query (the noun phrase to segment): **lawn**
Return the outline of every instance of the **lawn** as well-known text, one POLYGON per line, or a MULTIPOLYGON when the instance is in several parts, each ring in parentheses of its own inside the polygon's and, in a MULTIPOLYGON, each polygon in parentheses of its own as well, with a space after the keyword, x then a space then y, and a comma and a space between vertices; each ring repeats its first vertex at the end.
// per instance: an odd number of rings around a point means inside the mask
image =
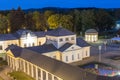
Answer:
POLYGON ((22 72, 16 71, 9 73, 11 77, 14 77, 14 79, 19 80, 35 80, 33 78, 22 72))

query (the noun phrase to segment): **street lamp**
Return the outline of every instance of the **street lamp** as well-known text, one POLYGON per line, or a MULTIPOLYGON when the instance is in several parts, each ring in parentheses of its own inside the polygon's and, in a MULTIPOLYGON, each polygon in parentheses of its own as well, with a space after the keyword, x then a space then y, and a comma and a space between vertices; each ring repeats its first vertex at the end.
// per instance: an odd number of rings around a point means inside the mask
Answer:
POLYGON ((104 42, 105 50, 106 51, 107 50, 106 46, 107 48, 107 41, 104 42))
POLYGON ((101 51, 102 47, 103 46, 99 45, 99 62, 101 62, 101 51))

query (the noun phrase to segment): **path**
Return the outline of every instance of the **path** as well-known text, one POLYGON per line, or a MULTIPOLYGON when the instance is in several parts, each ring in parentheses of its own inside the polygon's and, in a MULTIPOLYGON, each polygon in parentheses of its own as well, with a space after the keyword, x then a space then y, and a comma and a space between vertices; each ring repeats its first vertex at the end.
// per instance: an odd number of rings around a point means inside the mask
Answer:
POLYGON ((9 76, 8 77, 7 73, 10 72, 10 68, 7 66, 3 66, 3 68, 0 72, 0 77, 4 79, 5 80, 11 80, 9 76))

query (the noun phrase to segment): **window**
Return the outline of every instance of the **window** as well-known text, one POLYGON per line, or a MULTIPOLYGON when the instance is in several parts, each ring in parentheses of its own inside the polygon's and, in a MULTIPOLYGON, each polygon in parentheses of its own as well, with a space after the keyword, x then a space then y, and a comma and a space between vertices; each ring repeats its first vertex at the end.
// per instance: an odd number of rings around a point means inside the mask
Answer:
POLYGON ((27 47, 25 43, 24 46, 25 47, 27 47))
POLYGON ((41 42, 39 42, 39 45, 41 45, 41 42))
POLYGON ((72 60, 74 60, 74 55, 72 55, 72 60))
POLYGON ((69 41, 69 38, 66 38, 66 41, 69 41))
POLYGON ((74 40, 74 37, 72 37, 71 40, 74 40))
POLYGON ((88 56, 87 50, 86 52, 86 56, 88 56))
POLYGON ((62 42, 64 40, 62 38, 58 41, 62 42))
POLYGON ((66 61, 68 61, 68 56, 66 56, 66 61))
POLYGON ((0 50, 2 50, 3 49, 1 44, 0 46, 0 50))
POLYGON ((78 53, 78 59, 80 59, 80 55, 78 53))
POLYGON ((34 42, 32 45, 33 46, 35 46, 34 42))

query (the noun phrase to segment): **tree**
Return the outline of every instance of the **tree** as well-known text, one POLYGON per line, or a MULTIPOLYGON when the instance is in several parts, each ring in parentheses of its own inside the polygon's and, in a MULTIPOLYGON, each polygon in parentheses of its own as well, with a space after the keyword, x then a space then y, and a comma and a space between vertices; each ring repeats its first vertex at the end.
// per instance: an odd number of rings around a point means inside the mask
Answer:
POLYGON ((58 14, 53 14, 55 15, 51 15, 48 19, 47 21, 50 29, 54 29, 58 27, 60 24, 60 16, 62 15, 58 14))
POLYGON ((114 24, 114 21, 111 15, 107 12, 105 10, 99 9, 100 10, 96 11, 95 17, 96 15, 95 23, 96 21, 96 27, 101 31, 103 31, 111 29, 114 24))
POLYGON ((29 13, 25 15, 25 24, 26 28, 32 30, 36 30, 34 29, 35 25, 35 24, 32 18, 33 16, 33 14, 29 12, 29 13))
POLYGON ((95 26, 95 20, 94 11, 92 10, 83 10, 81 14, 81 18, 82 26, 82 31, 85 31, 87 29, 96 27, 95 26))
POLYGON ((73 26, 74 32, 77 32, 78 30, 78 32, 82 30, 81 21, 81 14, 79 10, 75 9, 73 13, 73 19, 74 23, 73 21, 74 26, 73 24, 74 28, 73 26))
POLYGON ((13 32, 23 27, 24 24, 25 26, 25 18, 24 13, 21 9, 20 7, 16 10, 12 9, 14 10, 10 11, 8 19, 10 22, 10 27, 12 28, 11 31, 13 32))
POLYGON ((54 12, 49 10, 47 10, 44 12, 44 16, 46 20, 52 15, 54 14, 54 12))
POLYGON ((60 23, 63 27, 67 29, 72 30, 73 26, 73 17, 70 15, 62 15, 60 19, 60 23))
POLYGON ((35 27, 35 29, 38 30, 45 30, 47 27, 44 15, 43 14, 38 12, 39 11, 35 11, 34 13, 33 11, 33 20, 35 24, 36 29, 35 27))
POLYGON ((7 30, 8 24, 6 16, 0 14, 0 33, 7 33, 7 30))

